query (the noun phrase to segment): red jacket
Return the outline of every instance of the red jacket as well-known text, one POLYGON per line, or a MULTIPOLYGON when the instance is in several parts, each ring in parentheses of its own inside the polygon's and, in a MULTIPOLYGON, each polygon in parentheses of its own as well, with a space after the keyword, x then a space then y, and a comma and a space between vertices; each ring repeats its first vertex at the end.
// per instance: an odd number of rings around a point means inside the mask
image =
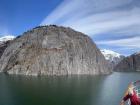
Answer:
POLYGON ((124 97, 123 100, 126 101, 128 99, 130 99, 131 105, 140 105, 140 99, 138 99, 138 96, 137 96, 135 91, 133 90, 134 95, 133 93, 133 95, 129 95, 129 94, 124 97))

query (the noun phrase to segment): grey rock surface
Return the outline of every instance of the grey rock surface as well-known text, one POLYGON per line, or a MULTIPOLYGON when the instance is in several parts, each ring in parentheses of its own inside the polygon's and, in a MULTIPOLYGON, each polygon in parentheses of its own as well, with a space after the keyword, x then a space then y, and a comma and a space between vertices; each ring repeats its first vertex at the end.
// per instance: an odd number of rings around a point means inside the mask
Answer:
POLYGON ((33 29, 27 32, 26 32, 21 36, 12 41, 12 43, 7 47, 2 56, 0 60, 0 64, 1 72, 5 72, 11 74, 32 75, 38 76, 39 75, 62 75, 83 74, 89 74, 93 75, 100 74, 108 74, 112 71, 108 69, 108 65, 104 57, 96 46, 95 44, 88 36, 74 30, 70 28, 60 27, 53 25, 49 25, 51 26, 40 26, 33 29))
POLYGON ((133 71, 131 72, 136 71, 140 71, 140 53, 135 53, 137 54, 132 54, 132 55, 125 58, 119 63, 115 66, 114 71, 120 71, 124 72, 133 71))

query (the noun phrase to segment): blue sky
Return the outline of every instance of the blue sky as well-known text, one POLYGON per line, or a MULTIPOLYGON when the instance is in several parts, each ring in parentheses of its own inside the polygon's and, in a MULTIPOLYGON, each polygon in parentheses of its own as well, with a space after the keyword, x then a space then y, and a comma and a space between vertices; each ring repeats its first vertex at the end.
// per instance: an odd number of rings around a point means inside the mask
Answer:
POLYGON ((9 34, 18 35, 22 34, 25 31, 39 25, 54 24, 61 25, 69 27, 71 27, 76 30, 85 33, 91 37, 95 42, 100 49, 109 49, 120 53, 125 55, 129 55, 136 52, 140 51, 140 0, 0 0, 0 34, 1 36, 9 34))

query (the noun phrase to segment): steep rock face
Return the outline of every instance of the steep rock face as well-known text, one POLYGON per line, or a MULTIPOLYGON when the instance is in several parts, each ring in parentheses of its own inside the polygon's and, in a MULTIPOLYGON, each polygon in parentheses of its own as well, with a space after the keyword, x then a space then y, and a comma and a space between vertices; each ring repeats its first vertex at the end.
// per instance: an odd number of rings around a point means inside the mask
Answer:
POLYGON ((23 35, 15 39, 10 45, 4 52, 0 60, 1 73, 2 72, 6 72, 10 74, 34 75, 60 75, 81 74, 107 74, 111 72, 108 68, 108 64, 99 50, 89 37, 79 32, 77 32, 69 28, 60 27, 52 25, 50 26, 43 26, 35 28, 34 29, 24 33, 23 35))
POLYGON ((116 65, 122 60, 126 57, 116 52, 110 50, 104 49, 100 51, 102 52, 102 53, 107 61, 108 61, 110 69, 112 69, 113 70, 116 65))
POLYGON ((123 59, 120 63, 115 66, 114 70, 117 71, 140 71, 140 53, 135 53, 137 54, 134 54, 123 59))

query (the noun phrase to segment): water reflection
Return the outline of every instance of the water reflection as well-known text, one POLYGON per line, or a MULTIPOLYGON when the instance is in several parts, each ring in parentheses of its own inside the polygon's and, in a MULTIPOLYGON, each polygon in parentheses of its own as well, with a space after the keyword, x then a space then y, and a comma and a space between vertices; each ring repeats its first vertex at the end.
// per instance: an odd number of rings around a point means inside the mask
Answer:
POLYGON ((8 75, 10 76, 4 75, 0 75, 0 105, 37 105, 35 104, 42 105, 110 105, 112 102, 112 105, 118 105, 123 95, 124 91, 127 87, 127 86, 130 81, 134 81, 140 79, 140 74, 136 73, 113 73, 113 74, 105 76, 61 76, 56 77, 58 76, 37 77, 20 76, 8 75))

